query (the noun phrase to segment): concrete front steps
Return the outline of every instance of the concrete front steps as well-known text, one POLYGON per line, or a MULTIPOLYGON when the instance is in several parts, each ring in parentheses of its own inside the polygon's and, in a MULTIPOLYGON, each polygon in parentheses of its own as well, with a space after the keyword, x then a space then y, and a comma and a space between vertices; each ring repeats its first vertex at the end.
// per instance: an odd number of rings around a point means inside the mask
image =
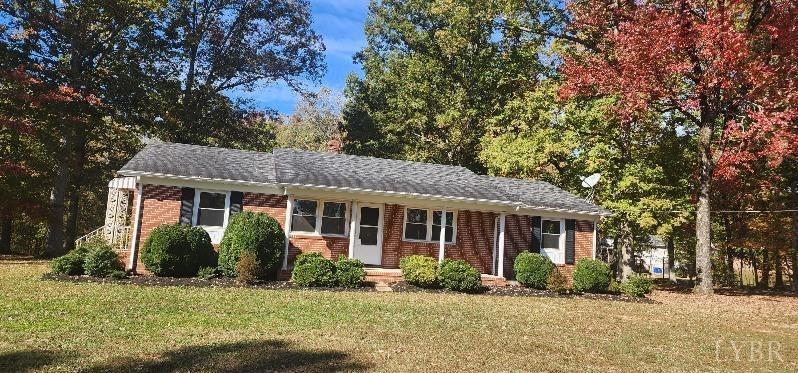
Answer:
MULTIPOLYGON (((371 282, 377 284, 387 284, 399 282, 403 280, 401 270, 397 269, 371 268, 366 268, 366 282, 371 282)), ((481 279, 484 286, 507 286, 507 281, 505 278, 486 274, 482 274, 481 279)))

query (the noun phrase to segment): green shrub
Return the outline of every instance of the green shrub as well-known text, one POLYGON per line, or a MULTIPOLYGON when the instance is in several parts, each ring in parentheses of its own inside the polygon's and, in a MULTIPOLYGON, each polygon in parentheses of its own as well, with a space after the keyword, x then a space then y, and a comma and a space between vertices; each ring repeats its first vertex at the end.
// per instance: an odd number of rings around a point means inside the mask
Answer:
POLYGON ((61 257, 54 259, 50 263, 53 273, 73 276, 85 274, 84 265, 85 257, 90 248, 95 246, 104 244, 104 241, 91 241, 84 243, 61 257))
POLYGON ((611 294, 620 294, 621 292, 621 284, 613 278, 610 282, 607 292, 611 294))
POLYGON ((195 276, 200 267, 214 265, 215 256, 209 235, 205 230, 199 227, 191 227, 187 225, 175 224, 169 224, 156 227, 145 242, 141 252, 141 259, 147 270, 158 276, 167 276, 182 277, 195 276))
POLYGON ((123 271, 123 266, 118 254, 112 250, 109 244, 103 242, 94 244, 87 252, 84 261, 84 269, 86 274, 95 277, 104 277, 108 276, 115 271, 123 271))
POLYGON ((514 261, 514 267, 516 279, 522 285, 538 289, 545 289, 547 286, 547 282, 554 271, 555 266, 548 257, 537 253, 531 253, 526 251, 519 254, 514 261))
POLYGON ((565 294, 568 290, 568 285, 566 277, 557 269, 555 268, 551 273, 547 281, 547 289, 551 291, 560 294, 565 294))
POLYGON ((109 273, 107 277, 118 280, 120 280, 128 278, 128 276, 126 272, 121 270, 114 270, 109 273))
POLYGON ((430 257, 419 255, 413 255, 411 256, 405 257, 400 260, 400 266, 403 277, 407 282, 413 285, 426 288, 434 287, 438 286, 438 261, 430 257))
POLYGON ((197 277, 203 279, 211 279, 217 277, 218 277, 219 273, 218 274, 218 269, 215 267, 205 266, 207 267, 202 267, 198 270, 197 277))
POLYGON ((309 287, 330 287, 336 285, 335 266, 332 261, 328 260, 318 253, 300 254, 296 259, 292 273, 292 281, 300 286, 309 287))
POLYGON ((480 273, 472 266, 464 260, 458 260, 446 259, 440 264, 439 275, 439 279, 440 283, 444 288, 455 291, 466 292, 476 292, 483 289, 480 273))
POLYGON ((263 275, 261 263, 258 260, 256 254, 249 252, 243 252, 239 257, 235 269, 237 274, 236 279, 237 282, 245 284, 252 284, 263 275))
POLYGON ((335 265, 335 274, 338 286, 353 288, 360 287, 364 282, 366 274, 363 263, 357 259, 349 259, 341 255, 335 265))
POLYGON ((283 230, 275 219, 264 213, 256 213, 249 211, 245 211, 236 214, 231 218, 219 247, 219 268, 223 275, 230 277, 236 276, 235 266, 242 253, 247 252, 253 253, 263 269, 264 274, 274 274, 280 267, 285 246, 285 239, 283 230))
POLYGON ((51 268, 53 273, 72 276, 75 275, 84 275, 83 265, 84 259, 81 255, 77 255, 73 252, 54 259, 50 262, 51 268))
POLYGON ((631 275, 622 285, 621 283, 620 289, 623 294, 634 297, 643 297, 651 292, 652 288, 652 282, 650 278, 639 275, 631 275))
POLYGON ((573 275, 573 289, 578 292, 599 293, 607 292, 611 279, 611 273, 609 265, 599 260, 591 259, 583 259, 578 261, 575 267, 573 275))

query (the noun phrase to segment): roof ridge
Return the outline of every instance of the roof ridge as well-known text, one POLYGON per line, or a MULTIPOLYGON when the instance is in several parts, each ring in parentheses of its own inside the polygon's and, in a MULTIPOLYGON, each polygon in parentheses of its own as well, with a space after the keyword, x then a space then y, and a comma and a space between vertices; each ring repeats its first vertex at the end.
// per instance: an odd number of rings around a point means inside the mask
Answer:
POLYGON ((231 151, 251 153, 263 155, 273 155, 272 151, 262 151, 245 149, 241 149, 211 145, 207 145, 191 144, 175 142, 159 141, 160 142, 148 143, 145 147, 160 145, 175 145, 193 147, 208 149, 216 150, 231 151))
POLYGON ((436 166, 461 169, 475 175, 480 175, 463 166, 457 165, 449 165, 438 163, 416 161, 401 159, 385 158, 369 156, 341 153, 316 151, 293 148, 275 147, 272 151, 283 150, 297 152, 318 154, 323 156, 356 158, 361 159, 370 159, 382 161, 403 162, 401 163, 432 166, 436 166))

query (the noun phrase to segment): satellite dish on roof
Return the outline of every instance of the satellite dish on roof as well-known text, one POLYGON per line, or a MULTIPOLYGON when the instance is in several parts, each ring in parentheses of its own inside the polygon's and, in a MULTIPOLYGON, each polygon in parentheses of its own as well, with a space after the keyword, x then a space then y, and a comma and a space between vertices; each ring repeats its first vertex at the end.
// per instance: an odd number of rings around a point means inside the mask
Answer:
POLYGON ((586 199, 588 202, 592 203, 594 196, 594 188, 600 179, 601 173, 595 173, 587 177, 579 177, 582 181, 582 186, 590 189, 590 190, 586 199))
POLYGON ((587 177, 580 177, 581 180, 582 178, 582 186, 586 188, 593 188, 597 183, 600 179, 601 175, 600 173, 595 173, 587 177))

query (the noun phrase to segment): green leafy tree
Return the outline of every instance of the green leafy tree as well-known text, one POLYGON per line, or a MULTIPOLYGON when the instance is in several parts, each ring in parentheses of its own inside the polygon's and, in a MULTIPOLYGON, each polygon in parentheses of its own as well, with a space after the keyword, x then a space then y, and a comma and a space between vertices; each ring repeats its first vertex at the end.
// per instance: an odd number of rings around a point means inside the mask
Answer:
POLYGON ((161 61, 159 73, 165 81, 161 88, 161 95, 155 103, 159 105, 160 124, 156 135, 166 140, 188 143, 205 143, 228 146, 257 133, 258 128, 249 127, 241 118, 251 111, 246 100, 231 98, 231 91, 250 91, 255 88, 279 83, 301 91, 304 82, 318 80, 324 71, 322 53, 324 49, 321 39, 312 29, 309 4, 305 1, 270 0, 170 0, 160 14, 158 23, 162 36, 152 42, 160 51, 156 58, 161 61))
POLYGON ((349 99, 344 111, 344 152, 466 166, 476 170, 484 169, 477 156, 481 140, 486 131, 486 121, 497 114, 520 88, 536 83, 535 77, 545 69, 536 57, 544 39, 525 37, 515 25, 537 23, 537 15, 517 2, 493 1, 388 1, 372 1, 365 29, 367 45, 355 58, 363 64, 364 78, 349 77, 346 93, 349 99))

